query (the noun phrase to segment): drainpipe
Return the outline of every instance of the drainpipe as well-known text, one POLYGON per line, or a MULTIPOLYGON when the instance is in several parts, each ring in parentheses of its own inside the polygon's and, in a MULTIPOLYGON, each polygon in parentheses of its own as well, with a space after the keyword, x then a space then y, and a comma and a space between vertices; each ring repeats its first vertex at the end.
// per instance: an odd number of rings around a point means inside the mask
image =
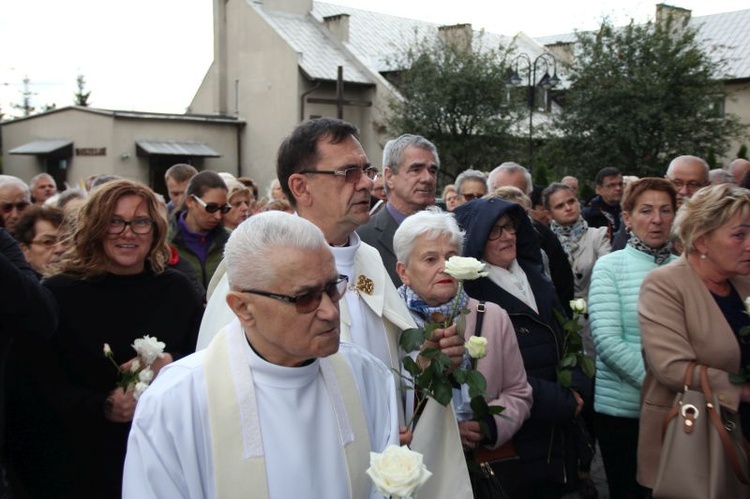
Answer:
POLYGON ((303 92, 300 97, 300 116, 299 120, 301 124, 305 119, 305 98, 310 94, 317 90, 322 83, 318 81, 312 88, 307 91, 303 92))

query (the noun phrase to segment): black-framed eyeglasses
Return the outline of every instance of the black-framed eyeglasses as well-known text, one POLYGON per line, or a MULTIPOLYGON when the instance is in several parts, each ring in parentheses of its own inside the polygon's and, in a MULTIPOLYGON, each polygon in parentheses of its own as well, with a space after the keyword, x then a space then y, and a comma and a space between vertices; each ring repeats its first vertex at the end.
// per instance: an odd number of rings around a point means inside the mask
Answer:
POLYGON ((363 174, 373 181, 377 177, 378 169, 370 165, 367 165, 363 167, 356 166, 340 170, 303 170, 298 173, 305 174, 319 174, 332 175, 344 177, 344 180, 349 183, 358 183, 363 174))
POLYGON ((347 276, 340 274, 336 280, 327 284, 321 289, 312 290, 296 296, 292 296, 251 289, 243 289, 242 292, 258 295, 271 298, 295 305, 297 312, 302 314, 314 311, 319 307, 324 293, 329 297, 332 302, 336 303, 342 298, 347 288, 348 280, 347 276))
POLYGON ((503 233, 506 232, 511 235, 516 234, 516 226, 513 220, 510 220, 504 224, 498 224, 494 225, 489 234, 488 237, 489 240, 496 240, 502 237, 503 233))
POLYGON ((676 190, 680 190, 684 187, 687 187, 688 191, 696 191, 701 188, 708 184, 701 183, 694 181, 690 181, 686 182, 678 179, 669 179, 672 184, 676 190))
POLYGON ((19 212, 21 212, 31 204, 25 201, 14 203, 0 203, 0 209, 4 214, 8 214, 15 208, 19 212))
POLYGON ((123 233, 128 226, 134 234, 142 235, 150 233, 152 231, 154 223, 152 219, 144 217, 140 217, 129 221, 119 218, 112 218, 107 229, 107 233, 113 235, 118 235, 123 233))
POLYGON ((227 214, 232 208, 229 204, 221 205, 215 203, 207 203, 199 197, 193 194, 192 197, 204 208, 207 213, 212 214, 220 211, 222 215, 223 214, 227 214))
POLYGON ((475 199, 480 198, 484 195, 480 194, 470 193, 464 193, 466 194, 461 194, 461 197, 467 202, 475 199))

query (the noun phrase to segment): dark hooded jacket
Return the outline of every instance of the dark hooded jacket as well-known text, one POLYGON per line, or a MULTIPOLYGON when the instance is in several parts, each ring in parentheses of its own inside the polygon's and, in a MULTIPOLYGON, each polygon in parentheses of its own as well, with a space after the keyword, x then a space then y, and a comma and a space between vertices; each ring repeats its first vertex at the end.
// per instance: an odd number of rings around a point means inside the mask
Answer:
MULTIPOLYGON (((478 199, 460 206, 455 211, 458 222, 467 233, 463 256, 482 259, 485 243, 492 228, 504 214, 513 219, 517 228, 516 233, 517 261, 526 274, 539 309, 538 313, 486 277, 464 283, 466 292, 475 299, 495 302, 507 311, 513 324, 529 382, 533 391, 533 404, 530 417, 512 439, 522 462, 525 480, 564 483, 576 476, 577 454, 576 447, 578 422, 574 420, 577 405, 572 391, 557 384, 556 366, 562 354, 563 333, 553 314, 553 308, 564 314, 551 282, 542 272, 542 260, 537 238, 526 213, 519 205, 498 199, 478 199)), ((580 371, 574 373, 574 387, 583 397, 586 404, 591 404, 591 381, 580 371)))

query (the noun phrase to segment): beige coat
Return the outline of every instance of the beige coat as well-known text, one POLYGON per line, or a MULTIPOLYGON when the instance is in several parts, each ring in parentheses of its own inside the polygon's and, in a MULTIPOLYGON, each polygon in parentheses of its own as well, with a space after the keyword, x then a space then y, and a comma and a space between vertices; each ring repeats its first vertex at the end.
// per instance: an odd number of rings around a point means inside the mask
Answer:
MULTIPOLYGON (((740 352, 736 338, 714 298, 683 256, 673 263, 654 270, 645 279, 641 288, 638 309, 646 370, 641 399, 641 414, 638 450, 638 483, 653 489, 661 452, 663 418, 673 404, 676 393, 682 390, 684 374, 688 363, 692 361, 708 366, 709 381, 722 406, 736 412, 739 406, 740 386, 729 383, 728 374, 740 371, 740 352)), ((743 300, 750 295, 750 282, 745 278, 733 278, 731 282, 743 300)), ((698 387, 699 383, 696 375, 691 386, 698 387)))

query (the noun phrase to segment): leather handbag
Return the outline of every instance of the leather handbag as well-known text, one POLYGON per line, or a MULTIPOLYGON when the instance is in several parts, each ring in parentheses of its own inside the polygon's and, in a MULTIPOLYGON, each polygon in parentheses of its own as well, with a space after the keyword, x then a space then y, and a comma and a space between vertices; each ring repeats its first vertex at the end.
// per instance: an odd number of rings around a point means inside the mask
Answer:
MULTIPOLYGON (((519 475, 517 466, 519 459, 511 440, 493 451, 480 445, 475 450, 466 453, 467 462, 473 493, 475 499, 510 499, 503 484, 508 485, 509 481, 517 480, 519 475)), ((485 309, 485 302, 481 301, 477 306, 477 313, 474 336, 481 336, 482 327, 485 309)))
POLYGON ((665 417, 663 428, 663 445, 653 493, 653 498, 676 499, 721 499, 750 497, 750 468, 748 464, 748 447, 741 428, 738 414, 721 407, 709 384, 706 366, 690 363, 686 369, 683 392, 677 394, 672 408, 665 417), (690 388, 696 366, 700 368, 700 390, 690 388))

